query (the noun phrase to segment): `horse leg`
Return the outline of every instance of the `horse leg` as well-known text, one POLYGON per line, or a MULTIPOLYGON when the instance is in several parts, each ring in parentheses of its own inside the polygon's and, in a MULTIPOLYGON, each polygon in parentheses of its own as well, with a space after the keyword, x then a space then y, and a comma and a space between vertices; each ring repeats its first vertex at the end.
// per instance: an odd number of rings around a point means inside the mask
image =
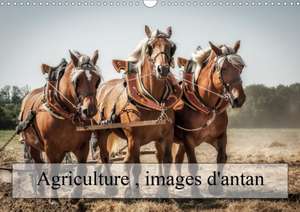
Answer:
POLYGON ((139 184, 139 176, 141 171, 140 162, 140 141, 136 138, 134 137, 132 132, 130 131, 124 131, 127 138, 128 146, 128 152, 127 152, 125 160, 124 159, 125 165, 125 171, 127 172, 128 176, 132 176, 133 181, 131 183, 130 187, 126 189, 125 194, 127 196, 131 196, 132 195, 136 197, 140 196, 140 191, 137 185, 139 184), (136 164, 131 164, 131 163, 135 163, 136 164))
POLYGON ((217 159, 217 163, 226 163, 227 161, 227 155, 226 151, 227 141, 227 134, 225 131, 218 139, 218 150, 217 148, 218 154, 217 159))
POLYGON ((128 151, 125 158, 124 162, 127 163, 140 163, 140 142, 139 140, 134 138, 134 136, 130 133, 126 133, 127 135, 126 134, 128 145, 128 151))
POLYGON ((30 147, 30 152, 31 156, 33 159, 35 163, 44 163, 44 161, 42 157, 42 153, 41 151, 34 148, 35 147, 30 147))
MULTIPOLYGON (((170 170, 170 163, 172 163, 172 149, 173 137, 171 133, 170 135, 165 137, 165 138, 158 140, 160 141, 155 143, 155 144, 157 151, 157 158, 159 163, 158 165, 158 169, 159 173, 158 176, 169 176, 170 170), (162 164, 163 162, 164 164, 164 165, 162 164)), ((157 190, 157 195, 161 197, 165 198, 169 196, 168 187, 166 186, 162 186, 164 187, 159 187, 158 192, 157 190)))
POLYGON ((100 156, 102 163, 109 163, 109 154, 110 154, 108 150, 108 141, 109 131, 105 130, 106 131, 97 132, 96 136, 97 138, 97 143, 99 147, 100 151, 100 156))
MULTIPOLYGON (((226 147, 227 143, 227 133, 225 132, 219 136, 214 143, 210 143, 214 146, 218 153, 217 154, 217 172, 218 172, 222 175, 223 175, 223 171, 224 165, 227 161, 226 147)), ((223 193, 223 187, 221 186, 219 181, 218 181, 216 186, 210 186, 209 189, 210 193, 217 195, 223 193)))
POLYGON ((183 144, 179 144, 178 150, 177 150, 175 158, 175 162, 178 163, 183 163, 184 159, 185 149, 183 144))
MULTIPOLYGON (((65 152, 62 152, 58 151, 56 147, 52 147, 52 148, 47 147, 45 151, 47 158, 48 162, 50 163, 49 176, 52 179, 53 176, 58 176, 60 169, 60 165, 59 165, 63 160, 65 156, 65 152), (58 165, 53 165, 52 163, 56 163, 58 165)), ((51 195, 50 204, 54 205, 58 205, 59 203, 58 197, 57 190, 53 189, 51 189, 51 195)), ((50 141, 46 142, 44 142, 48 144, 52 142, 50 141)))
POLYGON ((187 136, 185 141, 184 142, 184 148, 186 152, 189 164, 190 163, 197 163, 197 161, 195 151, 194 140, 191 136, 187 136))
MULTIPOLYGON (((187 156, 188 162, 189 163, 188 166, 189 171, 192 176, 196 176, 199 168, 197 165, 195 165, 197 162, 195 150, 194 139, 192 136, 186 136, 186 138, 183 142, 182 148, 183 149, 179 150, 183 152, 180 154, 184 155, 184 151, 185 151, 187 156)), ((191 190, 191 195, 195 197, 196 195, 197 197, 201 196, 200 190, 199 187, 197 187, 193 186, 191 190)), ((183 156, 182 157, 183 159, 183 156)))
POLYGON ((163 150, 163 148, 161 144, 162 143, 156 142, 155 141, 155 146, 157 151, 156 154, 156 156, 158 163, 162 163, 163 161, 163 153, 164 155, 163 150))
MULTIPOLYGON (((86 163, 88 157, 89 151, 89 142, 83 142, 81 146, 73 152, 78 162, 79 163, 77 167, 76 176, 85 176, 87 172, 87 169, 85 164, 79 164, 82 163, 86 163)), ((72 198, 74 199, 71 199, 71 203, 77 203, 82 195, 82 184, 79 185, 81 186, 75 186, 72 191, 71 194, 70 198, 72 198)))

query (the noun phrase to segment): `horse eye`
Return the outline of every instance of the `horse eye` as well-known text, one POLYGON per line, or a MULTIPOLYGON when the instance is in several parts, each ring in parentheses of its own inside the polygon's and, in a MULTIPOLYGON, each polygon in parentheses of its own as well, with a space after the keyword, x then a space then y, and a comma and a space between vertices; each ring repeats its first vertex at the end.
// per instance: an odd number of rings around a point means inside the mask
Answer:
POLYGON ((152 55, 152 49, 153 49, 151 45, 148 45, 147 48, 147 53, 150 55, 152 55))

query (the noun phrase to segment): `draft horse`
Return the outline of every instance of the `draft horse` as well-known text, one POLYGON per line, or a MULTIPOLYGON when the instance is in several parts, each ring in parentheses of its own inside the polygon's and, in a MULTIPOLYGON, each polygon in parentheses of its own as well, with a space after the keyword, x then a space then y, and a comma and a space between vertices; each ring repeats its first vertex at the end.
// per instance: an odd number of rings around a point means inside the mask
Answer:
POLYGON ((103 163, 108 163, 114 141, 116 140, 108 140, 108 136, 112 133, 123 139, 127 140, 128 150, 124 162, 127 163, 140 163, 140 147, 154 140, 158 150, 157 154, 157 158, 160 163, 172 163, 172 155, 171 150, 174 137, 174 114, 173 107, 177 104, 180 99, 182 92, 180 87, 176 85, 176 81, 170 70, 174 65, 173 57, 177 46, 170 40, 172 32, 171 26, 167 28, 167 34, 157 30, 152 32, 149 27, 145 25, 145 31, 148 39, 142 40, 128 60, 129 61, 114 61, 114 65, 117 70, 124 69, 126 75, 125 79, 115 79, 102 84, 99 88, 97 94, 98 108, 99 112, 95 118, 99 124, 103 120, 110 120, 114 122, 119 122, 124 124, 136 121, 153 120, 157 120, 162 114, 170 121, 166 125, 129 128, 125 127, 118 130, 108 130, 97 133, 98 144, 100 148, 100 156, 103 163))
POLYGON ((30 155, 35 163, 44 163, 41 152, 44 152, 49 163, 61 163, 67 152, 73 152, 79 163, 85 163, 87 159, 89 151, 89 141, 91 136, 91 132, 80 132, 76 131, 76 125, 88 122, 97 113, 96 102, 96 91, 101 79, 100 73, 96 64, 98 57, 98 51, 95 52, 92 58, 77 52, 73 53, 70 50, 71 61, 68 65, 65 59, 58 67, 54 67, 44 64, 42 66, 42 72, 48 75, 48 80, 45 87, 36 89, 30 92, 23 100, 19 117, 20 122, 27 123, 24 130, 20 133, 20 138, 27 145, 30 155), (29 116, 35 116, 30 123, 26 121, 29 116))
MULTIPOLYGON (((76 131, 76 126, 89 123, 97 112, 96 103, 96 91, 101 79, 100 73, 96 63, 98 59, 98 51, 95 52, 92 58, 78 52, 72 53, 70 50, 71 60, 68 64, 64 59, 58 67, 52 67, 42 64, 42 72, 48 75, 48 79, 45 87, 33 90, 23 100, 19 117, 20 123, 18 126, 20 134, 20 138, 25 144, 25 151, 24 156, 27 161, 38 163, 43 163, 42 151, 44 152, 48 163, 61 163, 67 152, 73 152, 79 163, 86 163, 89 151, 89 141, 91 137, 91 132, 80 132, 76 131)), ((82 189, 81 187, 76 187, 70 194, 80 196, 82 189)), ((55 168, 50 167, 50 176, 54 176, 58 174, 59 166, 55 168)), ((87 169, 83 168, 77 169, 77 173, 85 173, 87 169)), ((58 204, 58 199, 54 198, 49 201, 53 204, 58 204)), ((57 190, 51 190, 52 198, 57 195, 57 190)), ((44 188, 39 187, 39 193, 44 194, 44 188)), ((36 168, 37 175, 41 171, 38 165, 36 168)), ((78 199, 72 199, 72 202, 76 203, 78 199)))
POLYGON ((199 49, 193 54, 193 58, 189 60, 182 58, 178 58, 178 65, 184 68, 182 89, 184 90, 183 99, 185 103, 183 109, 176 111, 176 120, 175 133, 176 141, 179 145, 175 159, 176 163, 183 163, 185 152, 189 163, 197 163, 195 148, 203 142, 211 144, 217 151, 217 163, 226 163, 227 159, 226 149, 227 141, 227 130, 228 118, 226 109, 230 103, 233 108, 243 107, 246 97, 242 85, 241 74, 245 64, 241 56, 237 54, 240 47, 240 40, 232 48, 225 45, 216 46, 210 42, 210 48, 205 50, 199 49))

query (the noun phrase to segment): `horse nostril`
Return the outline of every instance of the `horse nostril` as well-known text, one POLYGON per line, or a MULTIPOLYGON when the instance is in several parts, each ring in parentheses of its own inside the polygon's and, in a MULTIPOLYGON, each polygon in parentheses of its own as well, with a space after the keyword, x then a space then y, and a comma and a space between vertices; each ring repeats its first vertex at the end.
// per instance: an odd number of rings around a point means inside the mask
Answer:
POLYGON ((86 116, 88 116, 88 109, 86 108, 84 109, 82 109, 82 113, 86 116))
POLYGON ((169 66, 165 66, 159 65, 158 67, 158 71, 160 75, 165 76, 167 76, 170 71, 170 67, 169 66))

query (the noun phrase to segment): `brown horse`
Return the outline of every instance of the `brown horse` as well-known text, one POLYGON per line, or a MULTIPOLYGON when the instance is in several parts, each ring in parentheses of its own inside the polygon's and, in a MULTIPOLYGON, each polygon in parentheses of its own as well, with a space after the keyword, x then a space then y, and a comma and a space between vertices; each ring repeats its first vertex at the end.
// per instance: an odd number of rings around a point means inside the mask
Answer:
POLYGON ((80 132, 76 131, 76 125, 82 122, 88 122, 96 113, 96 89, 100 82, 101 78, 99 71, 96 65, 98 57, 98 51, 96 51, 91 59, 87 56, 83 55, 77 52, 75 53, 70 52, 71 57, 71 61, 68 65, 65 61, 59 66, 54 68, 44 64, 42 66, 42 72, 48 74, 48 80, 45 88, 36 89, 29 93, 23 100, 19 120, 25 123, 29 114, 34 115, 33 121, 21 133, 20 137, 25 143, 29 147, 29 151, 32 158, 36 163, 42 163, 43 159, 40 154, 44 151, 47 158, 50 163, 61 163, 64 157, 67 152, 73 152, 80 164, 86 162, 89 151, 89 140, 91 136, 91 132, 80 132))
POLYGON ((172 162, 171 147, 172 147, 174 128, 174 113, 171 107, 164 108, 164 103, 173 92, 168 78, 171 78, 170 68, 174 66, 173 56, 177 47, 170 39, 172 32, 170 26, 167 30, 167 34, 157 30, 152 32, 147 25, 145 29, 147 38, 140 43, 129 59, 129 64, 132 68, 127 75, 129 80, 117 79, 109 81, 101 85, 98 90, 97 96, 99 112, 96 117, 97 122, 104 120, 111 120, 113 116, 115 121, 125 124, 136 121, 153 120, 157 120, 162 114, 167 116, 171 122, 165 125, 157 126, 150 126, 131 128, 125 128, 118 130, 110 130, 102 131, 97 134, 100 151, 100 156, 103 163, 108 163, 113 141, 107 139, 112 132, 117 136, 127 140, 128 150, 127 154, 125 158, 125 163, 140 163, 140 147, 152 141, 156 142, 155 144, 158 150, 157 157, 158 161, 168 163, 172 162), (134 89, 136 85, 138 88, 137 99, 144 97, 145 102, 152 102, 148 105, 143 103, 143 101, 138 102, 128 94, 131 92, 130 87, 134 89), (133 87, 131 87, 132 80, 137 80, 137 84, 133 87), (129 78, 136 75, 136 78, 129 78))
POLYGON ((241 107, 245 101, 246 97, 244 92, 240 75, 245 65, 242 59, 237 53, 240 46, 240 41, 237 41, 233 48, 224 45, 217 47, 210 42, 210 48, 206 50, 202 50, 198 49, 194 55, 192 60, 187 60, 182 58, 178 58, 178 65, 184 67, 183 87, 184 91, 183 100, 185 101, 185 105, 183 109, 176 112, 176 120, 175 133, 176 141, 180 144, 176 155, 175 162, 182 163, 186 152, 189 163, 197 163, 195 152, 195 148, 203 142, 206 142, 214 146, 218 153, 217 158, 217 163, 226 163, 227 157, 226 153, 227 135, 227 129, 228 119, 226 109, 229 103, 234 108, 241 107))

